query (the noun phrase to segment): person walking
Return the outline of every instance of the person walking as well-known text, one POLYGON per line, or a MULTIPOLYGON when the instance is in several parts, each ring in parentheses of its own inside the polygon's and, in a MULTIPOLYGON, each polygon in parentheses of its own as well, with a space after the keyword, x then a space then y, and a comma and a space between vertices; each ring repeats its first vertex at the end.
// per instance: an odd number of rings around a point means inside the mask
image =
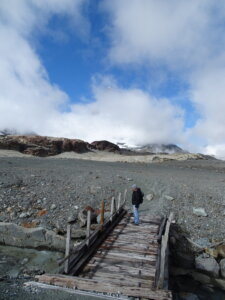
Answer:
POLYGON ((133 185, 132 186, 132 192, 133 190, 132 197, 133 212, 134 218, 134 223, 135 225, 139 225, 139 206, 142 202, 143 204, 143 199, 144 195, 140 188, 135 184, 133 185))

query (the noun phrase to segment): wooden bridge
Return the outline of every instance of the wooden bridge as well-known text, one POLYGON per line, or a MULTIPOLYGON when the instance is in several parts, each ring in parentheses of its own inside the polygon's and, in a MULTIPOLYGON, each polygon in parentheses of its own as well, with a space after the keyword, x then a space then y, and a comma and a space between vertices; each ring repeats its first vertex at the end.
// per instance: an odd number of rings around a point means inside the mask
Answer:
MULTIPOLYGON (((111 208, 111 214, 109 219, 103 222, 103 214, 102 217, 102 224, 90 235, 90 213, 88 213, 87 224, 87 238, 75 249, 70 252, 70 228, 71 224, 68 224, 67 233, 67 246, 65 258, 63 262, 65 262, 64 272, 61 274, 45 274, 37 277, 38 281, 41 283, 64 287, 90 292, 94 292, 111 294, 118 298, 121 296, 128 296, 147 299, 162 300, 172 299, 172 294, 168 289, 168 240, 170 225, 173 217, 172 214, 167 218, 145 216, 141 215, 139 227, 133 224, 133 218, 124 207, 125 201, 122 205, 118 204, 118 209, 115 208, 115 200, 113 197, 111 208)), ((104 203, 103 205, 102 214, 104 213, 104 203)))

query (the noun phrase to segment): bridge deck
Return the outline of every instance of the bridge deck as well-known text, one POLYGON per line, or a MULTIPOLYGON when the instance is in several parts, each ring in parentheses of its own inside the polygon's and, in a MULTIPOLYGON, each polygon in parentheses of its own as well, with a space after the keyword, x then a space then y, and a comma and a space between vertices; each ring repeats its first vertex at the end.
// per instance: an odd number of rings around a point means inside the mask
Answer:
POLYGON ((162 226, 162 221, 160 217, 141 216, 140 226, 134 226, 132 218, 126 215, 114 228, 107 236, 92 256, 76 276, 56 275, 43 275, 39 277, 39 281, 43 283, 47 283, 80 289, 81 290, 108 293, 119 294, 136 297, 158 300, 163 300, 172 299, 172 295, 170 291, 160 290, 156 289, 156 284, 158 268, 160 263, 159 259, 161 247, 158 241, 158 235, 162 226))

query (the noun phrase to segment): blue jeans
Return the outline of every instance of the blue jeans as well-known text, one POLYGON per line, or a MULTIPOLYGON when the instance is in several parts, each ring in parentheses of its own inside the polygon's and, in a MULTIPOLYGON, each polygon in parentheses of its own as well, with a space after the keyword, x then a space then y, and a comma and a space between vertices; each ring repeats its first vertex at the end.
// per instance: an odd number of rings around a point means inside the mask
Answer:
POLYGON ((134 204, 133 206, 133 210, 134 218, 134 222, 135 224, 139 224, 139 212, 137 206, 136 208, 134 204))

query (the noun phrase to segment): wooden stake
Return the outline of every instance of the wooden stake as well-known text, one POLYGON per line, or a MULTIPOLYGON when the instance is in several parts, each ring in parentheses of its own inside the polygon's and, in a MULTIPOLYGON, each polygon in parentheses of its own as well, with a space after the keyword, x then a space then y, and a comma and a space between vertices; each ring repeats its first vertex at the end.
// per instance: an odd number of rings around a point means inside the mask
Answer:
POLYGON ((89 240, 90 234, 91 220, 91 212, 92 211, 88 210, 87 215, 87 223, 86 238, 87 238, 86 245, 89 246, 89 240))
POLYGON ((100 224, 103 225, 104 223, 104 212, 105 204, 104 200, 102 200, 101 207, 101 211, 100 224))
POLYGON ((110 220, 112 221, 114 212, 115 212, 115 197, 112 197, 111 206, 110 220))
POLYGON ((123 206, 125 204, 126 200, 127 193, 127 189, 125 189, 124 193, 124 197, 123 206))
POLYGON ((119 193, 118 198, 118 204, 117 209, 119 210, 121 203, 121 193, 119 193))
POLYGON ((66 242, 65 257, 69 257, 68 258, 65 262, 64 272, 67 274, 68 273, 69 263, 70 246, 71 232, 71 224, 67 224, 67 231, 66 242))

